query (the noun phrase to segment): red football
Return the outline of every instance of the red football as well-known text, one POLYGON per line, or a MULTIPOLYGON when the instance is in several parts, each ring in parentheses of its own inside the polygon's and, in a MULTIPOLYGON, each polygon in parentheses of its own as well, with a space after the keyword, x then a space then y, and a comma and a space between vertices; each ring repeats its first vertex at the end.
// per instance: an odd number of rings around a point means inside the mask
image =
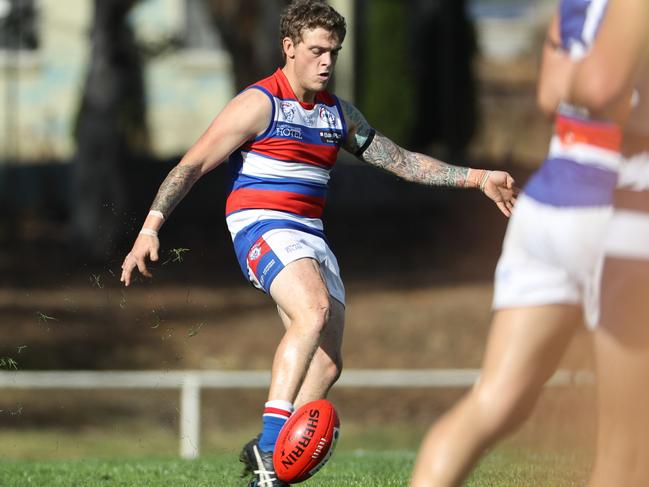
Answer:
POLYGON ((323 399, 307 403, 294 412, 283 427, 279 435, 274 452, 273 459, 275 470, 279 479, 288 483, 299 483, 311 477, 324 466, 331 456, 339 435, 339 418, 331 402, 323 399))

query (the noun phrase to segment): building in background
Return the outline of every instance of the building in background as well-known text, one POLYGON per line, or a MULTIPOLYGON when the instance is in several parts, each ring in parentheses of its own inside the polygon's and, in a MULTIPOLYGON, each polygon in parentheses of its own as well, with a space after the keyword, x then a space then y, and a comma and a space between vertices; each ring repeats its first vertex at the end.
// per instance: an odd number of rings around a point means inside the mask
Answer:
MULTIPOLYGON (((50 163, 54 161, 68 161, 74 152, 73 130, 90 50, 89 35, 91 26, 93 2, 89 0, 0 0, 0 160, 8 162, 50 163)), ((180 47, 168 50, 148 60, 145 71, 149 125, 153 155, 160 158, 167 158, 184 152, 206 127, 214 116, 234 93, 229 54, 222 48, 217 32, 212 28, 203 0, 144 0, 132 11, 131 20, 142 46, 158 46, 172 39, 181 39, 180 47)))

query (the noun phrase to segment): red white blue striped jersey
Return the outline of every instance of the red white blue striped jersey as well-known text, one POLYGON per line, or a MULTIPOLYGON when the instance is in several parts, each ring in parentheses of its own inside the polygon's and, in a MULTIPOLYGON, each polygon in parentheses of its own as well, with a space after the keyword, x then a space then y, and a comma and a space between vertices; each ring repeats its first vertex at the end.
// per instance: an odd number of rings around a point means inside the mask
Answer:
POLYGON ((561 41, 564 48, 570 55, 574 59, 580 59, 585 55, 592 45, 600 25, 607 6, 608 0, 561 0, 559 7, 560 31, 561 41))
MULTIPOLYGON (((558 112, 548 155, 541 168, 530 178, 524 190, 527 195, 542 203, 555 206, 572 207, 607 206, 611 204, 620 164, 621 127, 610 121, 593 119, 585 109, 561 102, 558 112)), ((561 43, 574 60, 584 56, 592 46, 607 6, 607 0, 561 0, 559 7, 561 43)))
POLYGON ((258 89, 269 97, 273 108, 270 122, 264 133, 246 143, 230 156, 229 163, 231 180, 226 206, 226 216, 243 210, 254 209, 276 210, 310 218, 320 218, 323 212, 331 169, 336 161, 338 152, 345 137, 347 130, 339 100, 333 95, 325 91, 318 93, 313 104, 299 102, 282 70, 278 69, 273 75, 252 85, 246 89, 258 89))

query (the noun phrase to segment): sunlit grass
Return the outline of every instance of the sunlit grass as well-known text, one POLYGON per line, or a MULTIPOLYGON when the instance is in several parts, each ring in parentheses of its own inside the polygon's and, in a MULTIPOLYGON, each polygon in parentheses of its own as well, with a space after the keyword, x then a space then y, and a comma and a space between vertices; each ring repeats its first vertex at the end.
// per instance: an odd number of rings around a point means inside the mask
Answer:
MULTIPOLYGON (((206 432, 202 440, 202 454, 199 460, 185 461, 178 458, 178 433, 175 427, 151 428, 136 424, 112 428, 84 428, 76 431, 48 429, 1 430, 0 486, 20 487, 25 486, 151 486, 245 486, 240 477, 241 465, 238 461, 238 453, 242 444, 257 432, 252 425, 243 429, 206 432)), ((407 486, 423 430, 398 424, 369 429, 350 424, 345 430, 330 464, 308 482, 309 486, 355 487, 374 486, 380 487, 407 486)), ((538 486, 569 487, 585 484, 590 463, 589 453, 578 449, 560 451, 540 445, 507 442, 486 455, 466 483, 466 487, 534 487, 538 486)))
MULTIPOLYGON (((58 460, 37 461, 33 460, 0 461, 0 468, 3 474, 0 484, 15 487, 38 485, 57 486, 81 485, 85 487, 105 486, 193 486, 240 486, 245 484, 240 476, 241 466, 235 453, 224 453, 190 461, 171 458, 58 460)), ((467 487, 489 486, 510 487, 535 487, 541 485, 550 485, 556 487, 569 487, 583 484, 586 478, 587 462, 579 457, 564 457, 557 454, 503 449, 493 453, 484 460, 466 483, 467 487)), ((308 486, 351 487, 394 487, 407 485, 416 455, 415 450, 342 450, 336 452, 328 465, 308 482, 308 486)))

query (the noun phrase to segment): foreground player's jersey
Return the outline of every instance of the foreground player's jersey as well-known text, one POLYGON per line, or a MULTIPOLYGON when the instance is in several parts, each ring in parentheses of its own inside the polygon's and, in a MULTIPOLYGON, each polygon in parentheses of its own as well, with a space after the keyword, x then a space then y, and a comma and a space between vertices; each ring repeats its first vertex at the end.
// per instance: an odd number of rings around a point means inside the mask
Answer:
MULTIPOLYGON (((611 204, 613 191, 616 184, 620 161, 621 130, 619 125, 610 121, 593 119, 586 109, 561 102, 557 114, 554 133, 551 141, 548 155, 543 165, 530 179, 525 188, 525 193, 539 202, 553 206, 572 207, 607 206, 611 204)), ((606 9, 607 0, 562 0, 559 7, 561 43, 573 59, 578 59, 584 56, 591 47, 606 9)))
POLYGON ((324 208, 330 172, 337 158, 337 154, 346 135, 346 127, 341 107, 337 98, 328 92, 317 93, 314 104, 308 104, 298 101, 284 73, 279 68, 274 74, 248 88, 260 90, 268 96, 272 104, 272 113, 270 122, 264 133, 246 143, 231 155, 229 161, 231 180, 226 206, 226 215, 250 209, 278 210, 309 218, 320 218, 324 208))
POLYGON ((583 57, 592 45, 606 8, 607 4, 607 0, 562 0, 559 7, 559 17, 560 23, 559 27, 562 45, 567 52, 569 52, 572 58, 577 59, 583 57))

